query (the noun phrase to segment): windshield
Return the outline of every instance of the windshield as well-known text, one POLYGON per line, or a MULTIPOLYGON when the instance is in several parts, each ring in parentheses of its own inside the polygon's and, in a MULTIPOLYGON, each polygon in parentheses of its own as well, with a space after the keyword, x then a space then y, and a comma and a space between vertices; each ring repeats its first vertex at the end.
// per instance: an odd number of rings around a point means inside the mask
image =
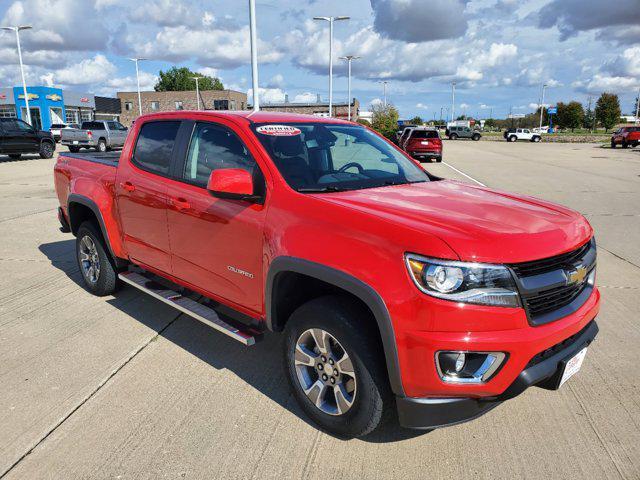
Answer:
POLYGON ((360 126, 325 123, 303 123, 301 124, 273 124, 253 125, 256 135, 289 185, 300 192, 322 192, 348 190, 430 181, 426 172, 413 163, 387 142, 365 128, 360 126))

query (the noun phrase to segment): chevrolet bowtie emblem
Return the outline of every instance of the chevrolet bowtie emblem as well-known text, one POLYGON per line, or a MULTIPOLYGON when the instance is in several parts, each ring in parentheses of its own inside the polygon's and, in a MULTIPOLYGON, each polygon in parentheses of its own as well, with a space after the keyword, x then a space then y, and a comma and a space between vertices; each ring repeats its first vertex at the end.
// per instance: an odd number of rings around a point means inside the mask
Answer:
POLYGON ((585 278, 587 274, 587 268, 583 266, 581 266, 569 271, 564 271, 567 279, 567 284, 577 284, 582 283, 585 278))

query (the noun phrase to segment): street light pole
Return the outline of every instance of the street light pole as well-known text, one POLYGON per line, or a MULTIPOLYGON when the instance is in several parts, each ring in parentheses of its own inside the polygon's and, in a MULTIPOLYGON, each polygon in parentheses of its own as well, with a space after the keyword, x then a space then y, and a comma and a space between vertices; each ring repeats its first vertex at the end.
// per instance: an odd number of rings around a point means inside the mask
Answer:
POLYGON ((545 90, 547 86, 547 84, 543 84, 542 89, 541 97, 540 110, 539 130, 540 131, 541 131, 543 115, 544 103, 545 90))
POLYGON ((342 59, 347 60, 348 64, 348 120, 351 121, 351 100, 352 102, 351 95, 351 64, 353 60, 361 58, 360 56, 348 55, 339 58, 342 59))
POLYGON ((387 85, 389 82, 387 80, 378 82, 383 84, 383 104, 385 108, 387 105, 387 85))
POLYGON ((452 82, 452 98, 451 117, 451 122, 455 121, 454 120, 455 110, 455 90, 456 82, 452 82))
POLYGON ((23 25, 21 26, 2 27, 3 30, 11 31, 15 32, 19 62, 23 87, 23 92, 25 100, 27 120, 27 123, 31 125, 31 117, 29 104, 29 100, 27 90, 22 57, 21 50, 19 31, 24 30, 31 29, 32 27, 28 25, 23 25))
POLYGON ((640 111, 640 86, 638 89, 638 95, 636 100, 636 104, 635 123, 638 124, 640 123, 640 119, 638 118, 640 111))
POLYGON ((255 0, 249 0, 250 18, 250 32, 251 54, 252 76, 253 104, 253 111, 259 111, 260 107, 259 105, 258 74, 257 47, 257 34, 256 23, 255 4, 255 0))
POLYGON ((199 82, 198 84, 200 77, 195 76, 197 77, 190 77, 195 80, 196 86, 197 107, 197 110, 200 110, 200 103, 199 86, 199 82))
POLYGON ((351 18, 347 16, 332 16, 328 17, 314 17, 314 20, 329 21, 329 89, 329 117, 331 117, 333 113, 333 45, 333 27, 335 21, 346 20, 351 18))
POLYGON ((148 60, 145 58, 130 58, 129 60, 135 62, 136 73, 137 87, 138 102, 139 110, 139 115, 142 115, 142 110, 141 93, 140 89, 139 68, 138 63, 141 61, 148 60))

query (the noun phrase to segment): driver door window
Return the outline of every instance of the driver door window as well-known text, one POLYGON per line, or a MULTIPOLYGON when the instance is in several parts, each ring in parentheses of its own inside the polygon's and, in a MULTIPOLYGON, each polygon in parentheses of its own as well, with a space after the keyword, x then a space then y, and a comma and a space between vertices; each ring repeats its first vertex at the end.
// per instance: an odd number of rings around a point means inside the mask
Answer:
POLYGON ((197 123, 193 133, 186 160, 182 178, 188 182, 206 188, 210 175, 213 170, 225 168, 241 168, 253 174, 256 166, 246 147, 234 133, 224 127, 209 123, 197 123))

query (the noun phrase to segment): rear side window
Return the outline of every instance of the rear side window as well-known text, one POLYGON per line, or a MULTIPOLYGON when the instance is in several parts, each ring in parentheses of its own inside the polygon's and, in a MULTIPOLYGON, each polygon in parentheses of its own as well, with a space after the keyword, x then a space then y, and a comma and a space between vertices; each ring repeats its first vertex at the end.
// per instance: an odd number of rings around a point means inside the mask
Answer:
POLYGON ((141 128, 137 141, 133 157, 134 163, 146 170, 163 175, 168 175, 170 168, 171 159, 175 141, 181 122, 177 121, 147 122, 141 128))

